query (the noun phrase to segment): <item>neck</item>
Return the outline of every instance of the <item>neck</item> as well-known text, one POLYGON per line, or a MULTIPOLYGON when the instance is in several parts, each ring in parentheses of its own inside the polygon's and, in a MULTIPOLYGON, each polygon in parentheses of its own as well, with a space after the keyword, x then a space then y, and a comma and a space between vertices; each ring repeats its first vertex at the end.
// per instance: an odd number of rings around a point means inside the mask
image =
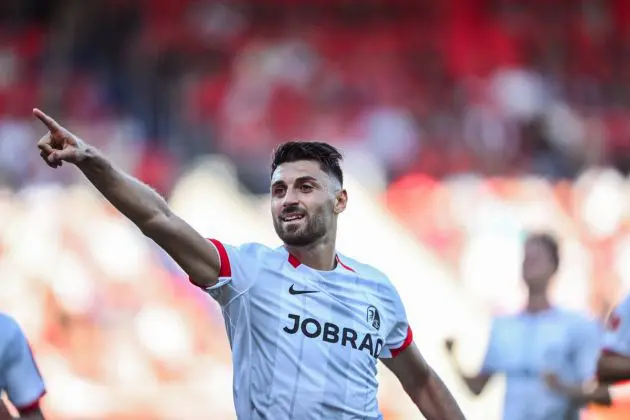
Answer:
POLYGON ((525 310, 532 313, 540 312, 548 309, 551 307, 546 291, 534 292, 530 291, 529 296, 525 310))
POLYGON ((334 239, 330 240, 323 238, 323 239, 315 243, 304 246, 292 246, 285 244, 284 246, 286 250, 300 261, 300 263, 317 270, 326 271, 333 270, 336 265, 336 258, 335 243, 334 239))

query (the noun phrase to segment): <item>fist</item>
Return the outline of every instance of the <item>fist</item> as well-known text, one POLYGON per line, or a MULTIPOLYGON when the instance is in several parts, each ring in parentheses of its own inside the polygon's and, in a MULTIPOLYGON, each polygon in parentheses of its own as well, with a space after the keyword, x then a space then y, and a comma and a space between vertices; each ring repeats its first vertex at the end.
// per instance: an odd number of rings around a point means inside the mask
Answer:
POLYGON ((451 338, 449 338, 445 340, 444 343, 445 348, 448 353, 453 353, 454 348, 455 344, 455 340, 451 338))
POLYGON ((86 146, 84 142, 60 125, 52 118, 38 109, 34 109, 32 114, 36 117, 48 128, 49 132, 40 139, 37 145, 40 151, 40 155, 43 159, 50 167, 55 168, 61 166, 64 161, 72 163, 77 163, 84 159, 85 156, 86 146))

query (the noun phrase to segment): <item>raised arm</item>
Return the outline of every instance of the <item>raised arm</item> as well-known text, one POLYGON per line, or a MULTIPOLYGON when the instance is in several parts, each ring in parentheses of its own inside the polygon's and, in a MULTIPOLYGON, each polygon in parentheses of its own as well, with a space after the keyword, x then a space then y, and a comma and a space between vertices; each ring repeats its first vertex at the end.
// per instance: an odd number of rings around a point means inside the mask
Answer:
POLYGON ((98 150, 83 141, 60 125, 53 119, 36 108, 32 113, 45 124, 49 131, 38 143, 41 156, 50 167, 56 168, 67 162, 75 164, 92 184, 101 192, 106 199, 138 227, 144 235, 152 239, 174 259, 198 286, 205 288, 216 284, 221 264, 218 252, 211 244, 188 224, 172 212, 163 198, 150 187, 120 170, 98 150))
POLYGON ((413 343, 394 358, 381 360, 398 378, 406 392, 427 420, 461 420, 465 419, 464 415, 450 392, 439 377, 427 363, 414 343, 413 343))

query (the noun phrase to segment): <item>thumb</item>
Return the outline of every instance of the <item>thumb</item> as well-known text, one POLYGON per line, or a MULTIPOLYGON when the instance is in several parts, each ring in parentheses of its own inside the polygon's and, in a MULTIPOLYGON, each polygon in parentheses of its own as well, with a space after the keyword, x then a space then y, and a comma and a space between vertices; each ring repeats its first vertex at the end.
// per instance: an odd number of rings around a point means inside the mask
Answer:
POLYGON ((74 148, 66 148, 61 150, 55 150, 51 153, 49 155, 47 159, 50 163, 58 163, 62 161, 69 161, 71 162, 77 159, 77 150, 74 148))

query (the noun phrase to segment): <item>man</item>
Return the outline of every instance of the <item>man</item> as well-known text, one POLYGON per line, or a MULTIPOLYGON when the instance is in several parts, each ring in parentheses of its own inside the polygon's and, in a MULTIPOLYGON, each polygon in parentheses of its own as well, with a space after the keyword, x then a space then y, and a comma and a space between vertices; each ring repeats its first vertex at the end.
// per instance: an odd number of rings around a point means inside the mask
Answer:
POLYGON ((465 375, 453 355, 453 340, 447 341, 446 346, 455 367, 470 390, 477 396, 481 393, 493 375, 501 373, 506 375, 507 379, 503 419, 508 420, 578 419, 580 407, 592 400, 605 405, 610 402, 605 388, 601 389, 591 385, 600 344, 598 327, 596 323, 578 314, 552 306, 548 294, 549 285, 559 265, 559 246, 553 235, 543 234, 531 234, 525 243, 523 265, 523 278, 529 294, 525 310, 517 315, 498 317, 493 322, 489 345, 480 373, 473 377, 465 375))
POLYGON ((604 341, 603 350, 599 358, 597 366, 597 375, 600 382, 605 384, 609 384, 610 395, 612 400, 616 405, 623 404, 627 405, 630 404, 630 295, 628 295, 611 313, 606 323, 606 332, 604 336, 604 341))
POLYGON ((271 207, 274 226, 285 246, 272 249, 256 243, 233 247, 214 239, 208 241, 172 212, 162 198, 147 186, 116 169, 108 159, 37 109, 33 113, 51 130, 38 143, 42 158, 54 169, 66 162, 74 163, 107 199, 171 256, 190 276, 192 282, 210 294, 221 305, 233 355, 234 386, 233 391, 237 415, 241 419, 265 419, 382 418, 377 405, 376 365, 378 357, 394 372, 413 401, 428 419, 445 420, 464 418, 452 396, 415 347, 400 298, 385 276, 368 265, 361 264, 337 253, 335 247, 338 216, 344 211, 348 200, 339 163, 341 156, 333 147, 323 143, 287 143, 276 151, 272 166, 271 207))
MULTIPOLYGON (((38 404, 46 391, 42 378, 32 355, 27 339, 16 321, 8 315, 0 313, 0 391, 5 392, 7 396, 18 412, 21 419, 40 420, 45 419, 38 404)), ((0 419, 11 418, 4 404, 0 400, 0 419)))

